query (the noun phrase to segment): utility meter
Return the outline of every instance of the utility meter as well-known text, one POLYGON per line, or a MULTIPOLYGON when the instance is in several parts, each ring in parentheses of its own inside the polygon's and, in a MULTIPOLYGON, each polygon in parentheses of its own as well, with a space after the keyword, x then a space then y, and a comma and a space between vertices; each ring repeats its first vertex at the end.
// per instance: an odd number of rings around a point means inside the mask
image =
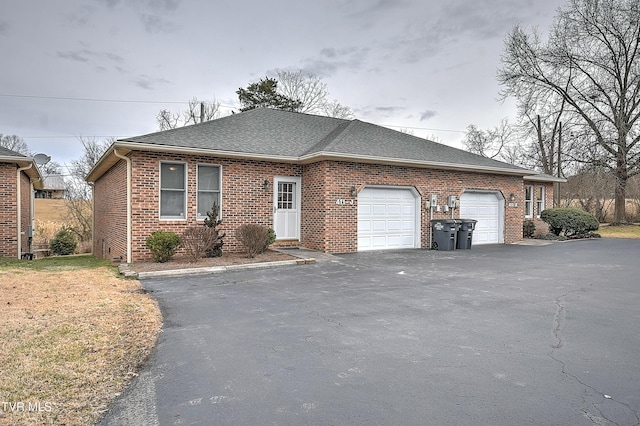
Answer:
POLYGON ((437 204, 437 195, 434 194, 430 196, 429 205, 430 208, 436 208, 437 204))
POLYGON ((457 198, 455 195, 449 195, 447 199, 447 204, 449 208, 456 208, 456 204, 457 198))

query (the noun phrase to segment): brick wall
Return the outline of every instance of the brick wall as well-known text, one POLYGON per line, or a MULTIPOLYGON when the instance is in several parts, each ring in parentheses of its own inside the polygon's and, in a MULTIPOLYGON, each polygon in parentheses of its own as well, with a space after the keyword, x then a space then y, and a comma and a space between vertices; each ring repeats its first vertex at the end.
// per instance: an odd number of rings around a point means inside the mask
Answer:
MULTIPOLYGON (((341 162, 330 162, 327 166, 325 174, 326 181, 324 206, 326 210, 325 251, 336 253, 357 251, 357 203, 344 205, 336 205, 336 199, 354 199, 349 195, 350 189, 354 185, 359 192, 367 185, 414 186, 422 197, 421 216, 421 247, 428 247, 430 227, 430 214, 424 207, 424 203, 431 194, 436 194, 439 200, 446 200, 447 195, 455 195, 459 198, 465 190, 477 190, 498 191, 507 199, 511 193, 515 193, 518 206, 523 205, 524 199, 522 178, 515 176, 495 175, 467 172, 435 170, 416 168, 341 162)), ((505 201, 505 228, 504 243, 511 243, 522 239, 522 229, 523 217, 522 208, 508 207, 508 201, 505 201)), ((440 212, 434 214, 434 219, 451 217, 451 213, 440 212)))
POLYGON ((32 224, 31 221, 32 214, 31 213, 31 197, 32 191, 30 178, 25 172, 21 172, 20 180, 21 179, 21 221, 21 251, 24 253, 29 251, 29 229, 32 224))
POLYGON ((95 183, 94 192, 94 225, 93 252, 96 257, 109 259, 121 256, 126 262, 127 250, 127 234, 126 201, 127 194, 126 187, 127 177, 126 164, 125 160, 121 160, 109 170, 95 183))
POLYGON ((301 242, 305 247, 323 252, 327 250, 326 241, 326 217, 327 219, 326 195, 328 168, 328 161, 309 164, 304 167, 302 187, 301 242))
POLYGON ((273 176, 302 176, 303 166, 289 164, 258 161, 227 159, 212 157, 156 153, 133 151, 130 156, 133 163, 133 177, 134 187, 132 205, 133 213, 133 239, 132 250, 134 259, 150 259, 150 253, 146 246, 146 238, 156 230, 172 231, 181 235, 188 226, 202 226, 202 221, 197 220, 197 181, 197 164, 218 165, 222 167, 222 200, 221 213, 222 221, 221 230, 226 232, 223 250, 230 252, 242 250, 235 236, 237 228, 243 224, 252 223, 273 227, 273 176), (185 220, 159 220, 159 179, 160 161, 184 162, 187 166, 187 211, 185 220), (268 188, 263 187, 266 179, 268 188))
MULTIPOLYGON (((18 165, 10 163, 0 163, 0 207, 0 257, 5 257, 18 258, 18 241, 17 182, 16 180, 18 165)), ((31 226, 31 185, 29 176, 23 171, 20 176, 21 194, 20 193, 21 210, 20 214, 21 224, 20 236, 23 253, 28 251, 29 226, 31 226)))
POLYGON ((0 163, 0 257, 17 257, 17 192, 16 172, 17 168, 16 164, 6 163, 0 163))
MULTIPOLYGON (((305 165, 219 158, 213 157, 133 151, 130 155, 133 165, 133 194, 132 198, 133 226, 132 252, 134 260, 150 259, 150 253, 146 247, 146 238, 156 230, 172 231, 180 234, 189 226, 202 226, 202 221, 197 221, 197 164, 218 165, 222 167, 222 230, 227 233, 223 250, 229 252, 241 250, 235 235, 236 228, 245 223, 254 223, 273 227, 273 176, 296 176, 302 178, 301 245, 318 250, 335 253, 357 251, 357 198, 350 195, 352 185, 360 191, 367 185, 414 186, 422 197, 421 210, 421 247, 428 247, 430 227, 429 213, 424 207, 424 202, 433 193, 442 201, 449 195, 460 197, 465 190, 497 191, 505 197, 505 219, 504 242, 511 243, 522 239, 524 196, 522 177, 343 162, 326 161, 305 165), (187 210, 185 220, 159 220, 159 181, 161 161, 185 162, 187 170, 187 210), (347 205, 336 205, 336 199, 346 199, 347 205), (508 200, 511 193, 515 194, 517 200, 508 200)), ((126 256, 126 170, 125 161, 121 161, 96 182, 94 254, 104 257, 126 256)), ((434 218, 449 218, 451 213, 435 213, 434 218)), ((547 191, 547 197, 552 200, 552 186, 547 191)))

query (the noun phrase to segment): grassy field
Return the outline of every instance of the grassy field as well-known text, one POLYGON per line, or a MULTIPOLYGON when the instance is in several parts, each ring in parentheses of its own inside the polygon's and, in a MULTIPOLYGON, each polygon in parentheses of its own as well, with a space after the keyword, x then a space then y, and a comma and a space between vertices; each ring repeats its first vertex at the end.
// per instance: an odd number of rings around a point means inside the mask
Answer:
POLYGON ((139 281, 118 278, 114 267, 91 256, 45 258, 29 261, 0 259, 0 402, 0 425, 33 424, 87 425, 95 422, 124 388, 151 351, 161 327, 161 316, 155 300, 142 292, 139 281))
POLYGON ((599 234, 604 238, 625 238, 640 239, 640 225, 631 225, 615 226, 601 225, 598 231, 595 231, 599 234))
POLYGON ((34 199, 34 206, 35 209, 34 214, 36 220, 42 222, 49 222, 65 223, 67 219, 67 211, 65 201, 64 199, 34 199))

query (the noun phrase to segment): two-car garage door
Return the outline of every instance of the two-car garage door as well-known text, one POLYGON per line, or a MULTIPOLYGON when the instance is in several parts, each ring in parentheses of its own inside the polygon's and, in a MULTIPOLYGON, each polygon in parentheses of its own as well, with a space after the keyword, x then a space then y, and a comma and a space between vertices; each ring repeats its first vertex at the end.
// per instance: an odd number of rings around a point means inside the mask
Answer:
POLYGON ((404 188, 374 187, 365 187, 358 195, 358 251, 409 248, 420 247, 420 231, 419 200, 417 195, 412 189, 404 188))
MULTIPOLYGON (((408 188, 380 187, 365 187, 358 195, 358 251, 409 248, 420 247, 420 203, 418 194, 414 189, 408 188)), ((499 193, 476 191, 466 191, 460 198, 460 208, 459 217, 478 220, 473 235, 473 245, 504 243, 504 200, 499 193)))

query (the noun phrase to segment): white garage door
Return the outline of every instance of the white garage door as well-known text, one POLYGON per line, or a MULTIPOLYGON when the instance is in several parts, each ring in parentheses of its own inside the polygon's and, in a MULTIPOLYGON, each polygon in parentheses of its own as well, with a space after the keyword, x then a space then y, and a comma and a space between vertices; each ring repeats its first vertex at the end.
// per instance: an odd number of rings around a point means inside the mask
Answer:
POLYGON ((366 187, 358 194, 358 251, 409 248, 419 247, 419 222, 417 206, 417 197, 410 189, 398 188, 386 188, 366 187))
POLYGON ((474 192, 465 192, 460 199, 460 218, 467 219, 474 219, 478 221, 473 234, 472 244, 491 244, 504 242, 503 233, 504 216, 503 211, 503 201, 500 196, 494 193, 474 192))

